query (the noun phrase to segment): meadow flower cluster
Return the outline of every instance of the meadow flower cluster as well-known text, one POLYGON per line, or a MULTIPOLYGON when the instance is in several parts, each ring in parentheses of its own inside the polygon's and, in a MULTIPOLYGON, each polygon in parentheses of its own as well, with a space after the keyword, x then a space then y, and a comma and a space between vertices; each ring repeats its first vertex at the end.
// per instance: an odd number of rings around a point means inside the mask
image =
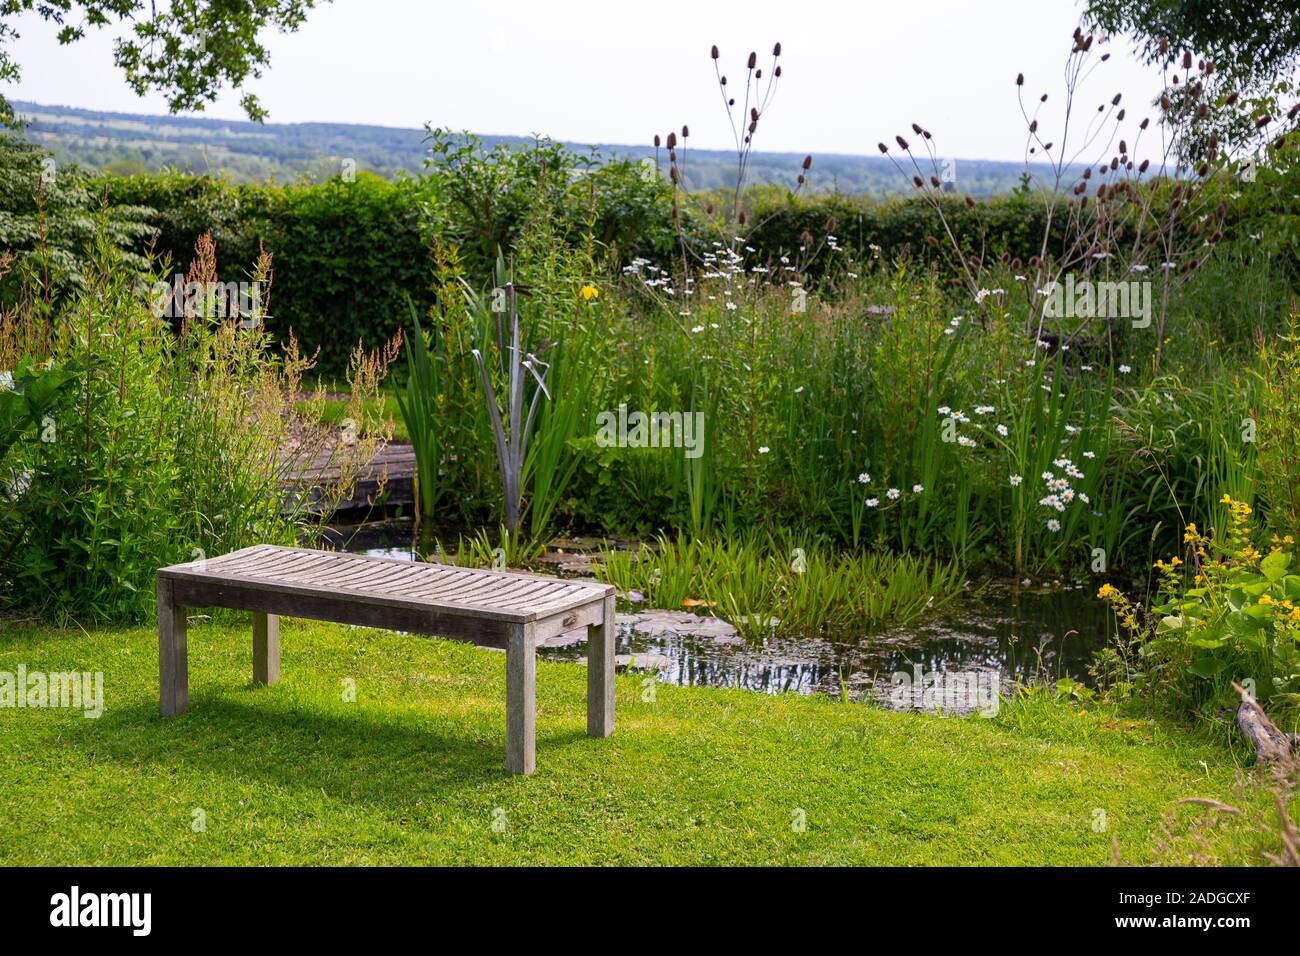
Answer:
MULTIPOLYGON (((1068 458, 1053 459, 1053 467, 1063 473, 1059 475, 1054 470, 1046 470, 1040 475, 1047 493, 1037 501, 1039 506, 1063 514, 1071 504, 1090 505, 1090 497, 1084 492, 1075 490, 1070 481, 1084 481, 1085 474, 1068 458)), ((1045 523, 1049 531, 1059 532, 1061 528, 1060 520, 1050 516, 1045 523)))

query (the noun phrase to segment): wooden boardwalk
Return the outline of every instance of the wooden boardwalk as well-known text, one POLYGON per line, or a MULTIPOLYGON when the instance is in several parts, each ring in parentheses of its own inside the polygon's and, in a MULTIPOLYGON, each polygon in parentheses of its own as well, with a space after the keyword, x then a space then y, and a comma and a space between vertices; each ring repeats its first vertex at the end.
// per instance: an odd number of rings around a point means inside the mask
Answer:
MULTIPOLYGON (((338 504, 337 511, 364 510, 379 504, 409 507, 414 503, 415 454, 409 444, 389 443, 380 449, 371 461, 369 466, 357 480, 351 496, 338 504), (387 478, 383 488, 383 502, 377 502, 381 480, 386 471, 387 478)), ((295 473, 284 485, 286 501, 284 511, 293 511, 292 497, 295 492, 307 495, 308 510, 315 510, 319 502, 321 486, 339 478, 339 466, 331 461, 331 452, 322 452, 295 473)))

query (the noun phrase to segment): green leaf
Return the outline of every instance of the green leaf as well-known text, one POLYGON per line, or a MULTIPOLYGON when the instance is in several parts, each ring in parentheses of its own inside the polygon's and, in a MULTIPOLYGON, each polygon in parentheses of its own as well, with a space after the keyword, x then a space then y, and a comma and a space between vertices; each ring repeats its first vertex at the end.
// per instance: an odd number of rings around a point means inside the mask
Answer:
POLYGON ((1291 555, 1281 551, 1274 551, 1263 558, 1260 565, 1261 571, 1270 582, 1275 582, 1283 577, 1290 563, 1291 555))
POLYGON ((1211 679, 1223 671, 1227 665, 1226 661, 1218 658, 1206 655, 1197 658, 1187 669, 1193 674, 1204 679, 1211 679))

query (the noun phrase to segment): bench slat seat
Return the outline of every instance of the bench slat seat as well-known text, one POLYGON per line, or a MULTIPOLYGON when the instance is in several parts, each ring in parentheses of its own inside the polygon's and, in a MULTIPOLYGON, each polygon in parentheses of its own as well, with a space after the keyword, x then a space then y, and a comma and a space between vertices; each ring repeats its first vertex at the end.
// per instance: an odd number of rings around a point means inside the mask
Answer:
POLYGON ((588 733, 602 738, 613 732, 614 594, 612 586, 509 571, 496 571, 298 548, 259 545, 221 556, 167 567, 157 572, 159 623, 161 711, 165 717, 185 712, 188 706, 186 608, 215 606, 253 611, 254 683, 274 683, 279 677, 279 616, 286 615, 443 636, 507 650, 507 765, 513 773, 533 771, 534 655, 539 643, 585 625, 588 632, 588 733))

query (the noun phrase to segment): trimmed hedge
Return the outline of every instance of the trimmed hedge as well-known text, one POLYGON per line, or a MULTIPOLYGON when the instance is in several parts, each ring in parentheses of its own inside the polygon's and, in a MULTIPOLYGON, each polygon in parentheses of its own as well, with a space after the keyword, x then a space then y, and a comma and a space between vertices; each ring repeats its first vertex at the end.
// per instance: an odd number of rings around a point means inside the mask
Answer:
MULTIPOLYGON (((103 179, 110 203, 153 208, 151 223, 159 231, 154 249, 183 271, 199 234, 212 230, 228 281, 245 277, 262 246, 273 255, 274 276, 268 325, 283 338, 291 328, 308 352, 319 350, 319 367, 325 371, 340 371, 355 344, 375 347, 405 324, 407 296, 422 308, 432 305, 433 245, 456 245, 466 276, 491 275, 494 247, 515 241, 529 212, 519 184, 476 217, 447 174, 391 182, 362 174, 352 183, 337 179, 315 185, 232 185, 212 178, 171 175, 103 179)), ((760 260, 774 261, 783 254, 795 258, 809 237, 815 250, 833 232, 842 253, 821 250, 807 268, 813 281, 833 270, 842 255, 865 261, 877 246, 885 259, 901 254, 948 272, 955 268, 937 212, 918 197, 883 199, 839 195, 793 196, 767 191, 756 193, 750 221, 757 224, 748 240, 760 260)), ((619 266, 640 255, 667 266, 679 253, 666 186, 629 165, 577 176, 540 172, 547 180, 528 188, 546 189, 564 218, 558 236, 576 237, 590 230, 619 266)), ((958 196, 941 197, 946 216, 966 254, 1026 261, 1040 251, 1047 209, 1039 196, 1015 194, 967 204, 958 196)), ((686 208, 683 213, 693 243, 703 247, 716 236, 703 214, 686 208)), ((1063 247, 1063 230, 1057 225, 1049 247, 1054 251, 1063 247)))

